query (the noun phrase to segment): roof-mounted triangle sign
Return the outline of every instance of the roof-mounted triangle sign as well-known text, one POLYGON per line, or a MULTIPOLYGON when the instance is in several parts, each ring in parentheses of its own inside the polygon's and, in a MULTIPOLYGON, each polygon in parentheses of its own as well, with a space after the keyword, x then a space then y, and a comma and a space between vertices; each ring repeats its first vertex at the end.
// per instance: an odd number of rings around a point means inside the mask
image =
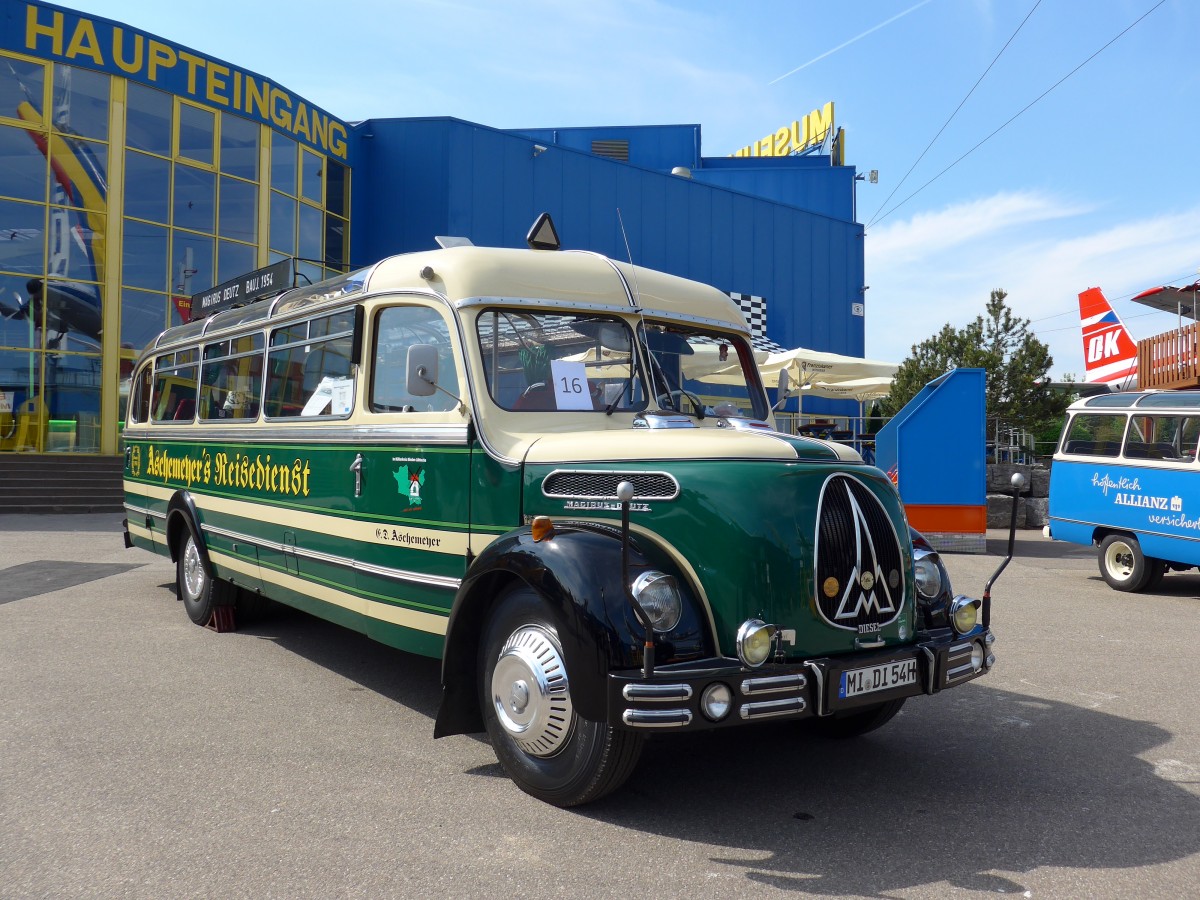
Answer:
POLYGON ((529 247, 536 250, 559 250, 561 245, 555 227, 549 214, 544 212, 537 219, 527 235, 526 240, 529 247))

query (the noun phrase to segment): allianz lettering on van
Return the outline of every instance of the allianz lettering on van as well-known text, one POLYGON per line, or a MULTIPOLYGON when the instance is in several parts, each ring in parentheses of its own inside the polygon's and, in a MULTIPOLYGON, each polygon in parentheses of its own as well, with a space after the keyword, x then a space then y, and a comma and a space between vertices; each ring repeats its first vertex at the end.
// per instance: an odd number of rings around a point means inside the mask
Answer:
POLYGON ((880 727, 913 695, 937 693, 983 675, 994 662, 988 602, 955 595, 937 554, 910 532, 892 483, 847 447, 775 432, 770 407, 738 307, 714 288, 589 254, 460 247, 392 258, 357 272, 170 329, 146 350, 136 369, 125 430, 127 541, 175 559, 179 592, 193 621, 227 628, 262 595, 340 623, 401 649, 443 658, 443 694, 434 736, 487 730, 504 769, 525 792, 562 806, 588 802, 618 787, 633 769, 646 734, 746 727, 765 719, 813 719, 827 731, 852 736, 880 727))

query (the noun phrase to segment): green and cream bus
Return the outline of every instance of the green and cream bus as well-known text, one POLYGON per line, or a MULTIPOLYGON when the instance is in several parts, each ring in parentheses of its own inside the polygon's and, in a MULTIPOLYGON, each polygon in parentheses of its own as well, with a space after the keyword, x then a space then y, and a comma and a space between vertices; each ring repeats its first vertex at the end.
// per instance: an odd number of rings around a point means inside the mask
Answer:
POLYGON ((442 658, 443 696, 433 736, 487 731, 505 772, 526 792, 562 807, 587 802, 617 788, 633 770, 646 734, 750 726, 761 720, 808 719, 835 735, 859 735, 890 720, 909 696, 938 693, 978 677, 994 665, 987 602, 955 595, 939 558, 909 527, 892 483, 847 447, 777 432, 740 309, 714 288, 590 253, 455 246, 394 257, 340 277, 213 314, 163 332, 137 362, 125 427, 126 543, 168 556, 176 563, 178 593, 192 622, 228 630, 242 610, 266 597, 351 628, 401 650, 442 658))

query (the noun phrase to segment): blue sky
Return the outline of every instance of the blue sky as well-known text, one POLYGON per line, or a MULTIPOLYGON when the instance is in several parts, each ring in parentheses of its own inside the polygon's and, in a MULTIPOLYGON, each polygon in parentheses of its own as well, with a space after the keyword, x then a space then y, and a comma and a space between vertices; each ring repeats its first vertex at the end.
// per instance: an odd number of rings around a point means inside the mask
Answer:
POLYGON ((1200 31, 1200 4, 1185 0, 866 0, 854 3, 621 0, 490 2, 479 0, 208 1, 198 5, 146 0, 77 0, 62 4, 123 22, 260 73, 348 121, 369 117, 453 116, 499 128, 629 124, 699 123, 707 156, 727 155, 832 99, 847 137, 847 161, 863 173, 876 168, 879 183, 858 183, 858 220, 866 224, 867 356, 897 361, 947 322, 960 326, 982 312, 991 288, 1001 288, 1054 354, 1053 375, 1083 374, 1076 296, 1089 285, 1102 287, 1137 339, 1174 327, 1175 318, 1128 302, 1131 295, 1161 283, 1193 283, 1200 267, 1200 172, 1194 162, 1200 142, 1200 71, 1193 46, 1200 31), (901 180, 989 67, 986 75, 902 185, 901 180), (956 164, 962 156, 1031 104, 1029 109, 956 164))

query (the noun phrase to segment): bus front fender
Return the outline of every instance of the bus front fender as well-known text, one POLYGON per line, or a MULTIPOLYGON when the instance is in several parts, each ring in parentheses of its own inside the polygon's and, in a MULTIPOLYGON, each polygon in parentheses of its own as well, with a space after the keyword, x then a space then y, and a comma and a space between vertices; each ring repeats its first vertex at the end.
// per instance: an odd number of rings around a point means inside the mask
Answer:
MULTIPOLYGON (((435 725, 435 737, 484 730, 480 704, 480 646, 495 605, 511 586, 522 583, 538 593, 559 636, 574 709, 584 718, 603 722, 607 714, 606 676, 609 669, 634 667, 640 663, 641 634, 632 634, 627 617, 609 615, 611 605, 626 603, 621 564, 621 540, 613 534, 578 528, 558 528, 551 538, 536 542, 527 527, 500 537, 475 559, 456 596, 447 627, 442 666, 443 697, 435 725)), ((629 557, 631 571, 649 565, 645 558, 631 547, 629 557)))

